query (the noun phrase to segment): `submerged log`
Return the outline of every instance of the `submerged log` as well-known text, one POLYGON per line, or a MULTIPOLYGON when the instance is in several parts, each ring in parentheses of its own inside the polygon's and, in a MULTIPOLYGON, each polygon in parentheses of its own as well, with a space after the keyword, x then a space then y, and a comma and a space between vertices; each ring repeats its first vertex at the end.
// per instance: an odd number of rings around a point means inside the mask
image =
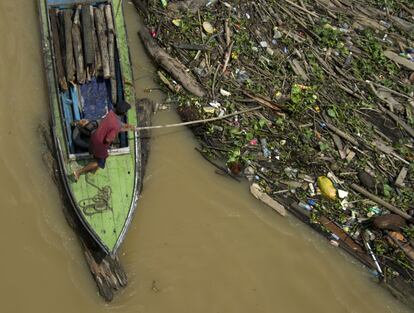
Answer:
MULTIPOLYGON (((40 125, 38 130, 45 143, 46 150, 43 153, 43 160, 58 188, 62 197, 64 215, 69 225, 76 233, 80 242, 89 268, 98 288, 100 295, 108 302, 112 301, 116 291, 127 286, 127 275, 117 255, 112 256, 106 255, 90 236, 74 211, 69 205, 70 202, 66 195, 62 180, 62 176, 59 174, 60 169, 57 160, 57 154, 52 139, 51 131, 44 125, 40 125)), ((136 102, 138 126, 147 126, 151 125, 151 119, 153 112, 153 103, 147 99, 141 99, 136 102)), ((141 143, 141 152, 143 165, 142 170, 139 174, 142 182, 144 176, 145 168, 148 159, 150 146, 149 144, 150 134, 150 130, 143 130, 138 132, 138 138, 141 143)))
POLYGON ((84 60, 83 55, 83 49, 81 33, 80 16, 80 7, 78 7, 75 12, 74 19, 72 27, 72 38, 73 42, 74 54, 76 66, 76 71, 77 83, 81 84, 85 83, 86 77, 84 60))
POLYGON ((110 71, 109 58, 108 45, 107 34, 106 36, 107 31, 107 27, 105 22, 104 11, 104 5, 100 5, 99 8, 94 8, 95 25, 97 33, 99 46, 101 57, 103 69, 103 74, 105 79, 109 79, 111 76, 110 71))
POLYGON ((156 42, 151 36, 146 28, 140 30, 139 34, 148 52, 152 57, 157 64, 158 64, 173 76, 177 80, 182 84, 184 88, 193 94, 200 97, 204 97, 206 94, 206 92, 200 83, 191 75, 186 67, 178 60, 173 58, 164 51, 156 42))
POLYGON ((59 189, 63 204, 62 208, 66 219, 71 228, 75 231, 81 244, 88 266, 98 288, 100 294, 106 301, 111 302, 116 291, 127 285, 127 276, 119 259, 118 256, 110 256, 105 254, 90 237, 74 211, 69 205, 70 201, 67 197, 59 172, 59 168, 55 149, 51 139, 51 133, 42 125, 39 129, 45 142, 46 150, 43 154, 43 160, 49 172, 59 189))
POLYGON ((135 6, 137 10, 141 11, 145 16, 147 16, 149 15, 148 8, 148 1, 146 0, 132 0, 132 2, 135 6))
MULTIPOLYGON (((137 125, 141 127, 151 126, 151 120, 154 110, 154 103, 147 99, 138 99, 135 104, 137 112, 137 125)), ((145 174, 146 165, 148 161, 150 150, 150 146, 151 130, 141 130, 137 132, 141 143, 142 170, 141 176, 143 181, 145 174)))
POLYGON ((84 58, 86 66, 91 67, 93 66, 95 57, 94 53, 93 36, 93 30, 92 19, 90 13, 90 6, 88 5, 83 5, 81 10, 82 22, 83 48, 84 46, 84 58))
POLYGON ((64 13, 64 17, 65 39, 66 47, 65 51, 66 69, 66 73, 67 81, 72 82, 76 81, 75 80, 75 65, 73 53, 72 30, 72 14, 73 14, 72 10, 65 10, 64 13))
POLYGON ((117 84, 115 70, 115 36, 114 25, 113 21, 111 5, 107 4, 109 5, 105 5, 105 14, 108 31, 108 45, 109 61, 110 69, 111 83, 111 87, 112 103, 116 104, 117 100, 117 84))
POLYGON ((62 51, 59 38, 59 29, 58 25, 59 21, 58 18, 58 13, 56 9, 51 9, 49 12, 51 26, 53 46, 55 54, 56 68, 59 83, 61 90, 65 91, 68 90, 68 87, 66 79, 62 56, 61 51, 62 51))

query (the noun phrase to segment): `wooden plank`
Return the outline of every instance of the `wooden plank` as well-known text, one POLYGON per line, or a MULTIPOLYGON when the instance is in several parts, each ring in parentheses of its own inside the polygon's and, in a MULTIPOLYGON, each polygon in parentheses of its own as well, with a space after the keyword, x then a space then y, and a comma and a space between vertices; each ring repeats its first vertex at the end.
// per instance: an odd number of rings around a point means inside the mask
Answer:
POLYGON ((414 71, 414 62, 411 61, 403 57, 402 57, 395 53, 391 51, 385 51, 384 54, 387 58, 395 62, 400 65, 404 66, 404 67, 413 71, 414 71))

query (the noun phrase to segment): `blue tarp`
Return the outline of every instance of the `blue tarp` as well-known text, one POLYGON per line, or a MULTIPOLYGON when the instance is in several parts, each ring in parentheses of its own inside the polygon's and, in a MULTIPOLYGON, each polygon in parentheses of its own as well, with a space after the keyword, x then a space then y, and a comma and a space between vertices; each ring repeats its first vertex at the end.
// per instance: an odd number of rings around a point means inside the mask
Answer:
POLYGON ((83 118, 90 120, 96 120, 102 118, 108 111, 112 109, 110 90, 109 81, 105 81, 103 78, 99 77, 92 80, 80 86, 81 101, 81 105, 83 108, 83 118))

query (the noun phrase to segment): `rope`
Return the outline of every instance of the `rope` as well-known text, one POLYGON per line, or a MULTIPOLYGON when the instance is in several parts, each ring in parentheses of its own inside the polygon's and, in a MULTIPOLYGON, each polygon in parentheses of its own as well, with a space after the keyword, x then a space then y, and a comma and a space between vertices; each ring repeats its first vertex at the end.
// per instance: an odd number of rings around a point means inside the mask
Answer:
POLYGON ((82 210, 85 215, 90 216, 108 211, 112 211, 112 207, 110 205, 112 190, 110 186, 105 186, 101 188, 96 185, 89 180, 87 174, 85 178, 87 183, 94 187, 98 190, 98 193, 92 197, 84 199, 79 201, 78 205, 82 210))
POLYGON ((225 119, 229 117, 246 113, 258 110, 263 108, 262 106, 258 106, 256 107, 236 112, 219 117, 216 117, 207 119, 203 119, 185 122, 173 124, 169 124, 153 126, 138 127, 134 127, 136 131, 142 130, 157 129, 165 128, 178 127, 197 124, 206 123, 219 120, 225 119))

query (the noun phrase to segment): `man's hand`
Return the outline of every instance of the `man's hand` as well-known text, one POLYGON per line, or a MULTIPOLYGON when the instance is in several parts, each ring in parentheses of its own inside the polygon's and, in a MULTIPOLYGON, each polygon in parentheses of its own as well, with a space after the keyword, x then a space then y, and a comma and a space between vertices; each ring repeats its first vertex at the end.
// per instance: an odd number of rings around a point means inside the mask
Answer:
POLYGON ((123 124, 122 128, 121 129, 122 132, 130 131, 134 131, 135 130, 135 126, 133 125, 127 124, 123 124))

